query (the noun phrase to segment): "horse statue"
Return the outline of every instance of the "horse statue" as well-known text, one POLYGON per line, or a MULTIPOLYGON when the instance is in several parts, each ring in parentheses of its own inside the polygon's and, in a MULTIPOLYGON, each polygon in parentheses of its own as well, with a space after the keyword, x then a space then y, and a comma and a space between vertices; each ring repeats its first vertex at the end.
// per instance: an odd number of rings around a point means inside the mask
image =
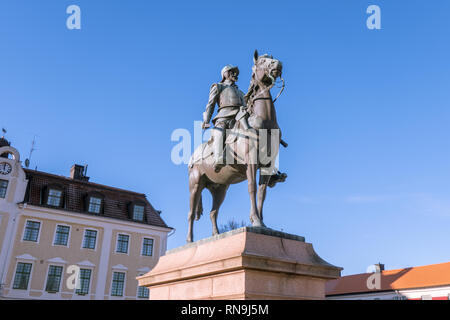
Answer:
POLYGON ((276 183, 285 181, 287 175, 273 170, 274 160, 278 153, 279 143, 286 147, 287 145, 281 138, 281 133, 277 122, 275 106, 270 91, 275 84, 277 77, 281 79, 283 85, 278 97, 284 88, 284 81, 282 77, 282 62, 268 55, 260 55, 255 49, 254 58, 254 65, 252 69, 252 76, 248 92, 245 96, 248 112, 248 123, 251 129, 244 130, 237 120, 233 130, 227 134, 226 143, 227 162, 218 173, 214 168, 213 152, 211 145, 211 140, 199 146, 191 157, 188 167, 190 198, 190 208, 188 216, 188 227, 187 242, 193 242, 193 229, 194 219, 198 220, 203 213, 202 198, 202 192, 205 188, 209 190, 212 196, 212 208, 210 212, 210 218, 212 222, 212 235, 218 235, 217 218, 219 209, 224 200, 229 186, 247 180, 250 199, 250 220, 253 227, 265 227, 263 220, 263 208, 267 187, 273 187, 276 183), (269 161, 263 162, 261 156, 264 152, 269 155, 269 161), (258 168, 260 171, 260 176, 258 189, 256 181, 258 168), (275 145, 266 142, 276 140, 275 145), (229 161, 230 157, 234 161, 229 161))

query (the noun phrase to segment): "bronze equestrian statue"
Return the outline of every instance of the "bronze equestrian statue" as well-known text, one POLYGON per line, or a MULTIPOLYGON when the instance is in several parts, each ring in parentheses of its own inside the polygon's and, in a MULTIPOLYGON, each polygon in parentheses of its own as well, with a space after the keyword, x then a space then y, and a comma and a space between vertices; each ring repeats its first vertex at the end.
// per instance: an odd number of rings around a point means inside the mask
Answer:
POLYGON ((209 128, 209 124, 216 104, 218 104, 218 111, 216 116, 213 120, 214 127, 212 131, 212 137, 214 160, 214 166, 215 172, 219 172, 225 161, 224 157, 223 148, 225 141, 225 137, 226 131, 233 128, 236 120, 239 120, 244 129, 249 129, 245 116, 247 115, 245 97, 243 92, 239 89, 235 83, 238 79, 239 71, 238 67, 231 65, 226 65, 221 72, 222 80, 218 83, 213 84, 210 89, 209 99, 207 105, 206 110, 203 114, 203 120, 202 129, 209 128))
POLYGON ((211 135, 211 139, 197 148, 191 158, 188 166, 190 197, 190 208, 188 216, 188 229, 187 242, 193 242, 193 229, 194 219, 198 220, 201 216, 203 211, 201 193, 206 188, 211 192, 213 200, 210 216, 212 223, 213 236, 218 234, 217 217, 219 209, 224 200, 229 185, 238 183, 247 180, 251 206, 250 213, 250 221, 254 227, 265 227, 263 220, 263 204, 265 199, 267 186, 272 187, 277 183, 285 180, 287 175, 274 169, 273 164, 278 152, 278 145, 288 146, 281 138, 281 134, 277 121, 274 103, 284 88, 284 81, 282 77, 282 63, 268 54, 260 56, 255 50, 253 71, 248 93, 244 96, 235 84, 239 71, 238 67, 227 65, 222 70, 222 81, 211 86, 209 99, 206 110, 203 116, 203 129, 208 128, 211 117, 217 102, 219 111, 213 121, 215 126, 211 135), (283 81, 283 86, 275 101, 271 95, 270 90, 275 84, 277 77, 283 81), (270 164, 262 161, 261 150, 270 156, 270 164), (258 169, 260 169, 260 181, 257 189, 256 178, 258 169), (266 142, 276 138, 275 147, 266 142), (263 143, 260 137, 266 131, 263 143), (225 153, 223 149, 224 141, 226 145, 225 153), (255 152, 255 145, 258 152, 255 152))

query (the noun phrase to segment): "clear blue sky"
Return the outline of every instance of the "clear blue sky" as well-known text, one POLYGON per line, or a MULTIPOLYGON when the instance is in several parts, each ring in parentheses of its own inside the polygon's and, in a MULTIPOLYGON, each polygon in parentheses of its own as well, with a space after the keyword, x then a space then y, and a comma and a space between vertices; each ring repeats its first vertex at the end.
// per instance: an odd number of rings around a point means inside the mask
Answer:
MULTIPOLYGON (((8 137, 26 158, 33 136, 37 135, 37 149, 33 155, 31 168, 68 176, 72 163, 88 164, 91 181, 145 193, 176 233, 169 238, 169 249, 184 244, 187 228, 188 196, 187 167, 171 163, 170 153, 175 143, 170 140, 171 133, 178 128, 193 130, 193 120, 201 120, 211 83, 219 80, 222 66, 229 63, 239 65, 241 72, 238 84, 245 92, 248 87, 254 49, 272 54, 284 63, 285 92, 276 103, 280 127, 290 147, 281 150, 280 166, 289 176, 287 182, 269 190, 265 208, 265 223, 272 228, 305 236, 323 259, 344 268, 343 274, 366 272, 367 266, 380 261, 389 269, 449 261, 450 189, 450 41, 449 0, 380 1, 205 1, 1 0, 0 5, 0 125, 8 129, 8 137), (82 14, 82 30, 66 29, 66 8, 72 4, 80 5, 82 14), (368 30, 366 9, 371 3, 381 7, 381 30, 368 30)), ((231 187, 219 216, 219 224, 233 218, 248 221, 249 205, 246 183, 231 187)), ((211 226, 207 212, 196 225, 196 239, 210 236, 211 226)), ((205 190, 204 203, 206 210, 212 202, 205 190)))

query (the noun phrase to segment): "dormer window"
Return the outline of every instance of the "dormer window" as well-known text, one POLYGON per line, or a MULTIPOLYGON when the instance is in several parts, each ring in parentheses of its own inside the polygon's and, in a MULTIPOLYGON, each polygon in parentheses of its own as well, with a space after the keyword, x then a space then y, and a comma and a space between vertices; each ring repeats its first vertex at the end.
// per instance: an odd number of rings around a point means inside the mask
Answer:
POLYGON ((102 199, 97 197, 91 196, 89 201, 89 205, 88 212, 92 213, 99 214, 101 209, 102 199))
POLYGON ((103 210, 104 201, 104 197, 102 194, 95 192, 91 192, 93 193, 89 193, 86 197, 86 211, 93 214, 97 215, 102 214, 103 210))
POLYGON ((144 221, 144 217, 145 207, 144 205, 136 204, 133 207, 133 220, 142 221, 144 221))
POLYGON ((48 190, 47 196, 46 205, 56 207, 61 207, 62 201, 63 192, 61 189, 53 187, 49 187, 48 190))
POLYGON ((64 186, 63 186, 59 184, 49 184, 49 185, 43 188, 42 191, 42 196, 41 201, 42 205, 60 208, 64 207, 64 186))

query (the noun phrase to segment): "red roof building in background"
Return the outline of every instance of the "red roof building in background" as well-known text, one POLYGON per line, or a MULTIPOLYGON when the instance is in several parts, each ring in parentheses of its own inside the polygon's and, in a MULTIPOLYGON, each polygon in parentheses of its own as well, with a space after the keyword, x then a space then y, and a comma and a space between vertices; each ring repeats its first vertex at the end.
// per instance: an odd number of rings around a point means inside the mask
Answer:
POLYGON ((326 286, 326 298, 330 300, 449 300, 450 294, 450 262, 445 263, 391 270, 378 269, 380 272, 358 274, 345 276, 338 279, 329 281, 326 286))

